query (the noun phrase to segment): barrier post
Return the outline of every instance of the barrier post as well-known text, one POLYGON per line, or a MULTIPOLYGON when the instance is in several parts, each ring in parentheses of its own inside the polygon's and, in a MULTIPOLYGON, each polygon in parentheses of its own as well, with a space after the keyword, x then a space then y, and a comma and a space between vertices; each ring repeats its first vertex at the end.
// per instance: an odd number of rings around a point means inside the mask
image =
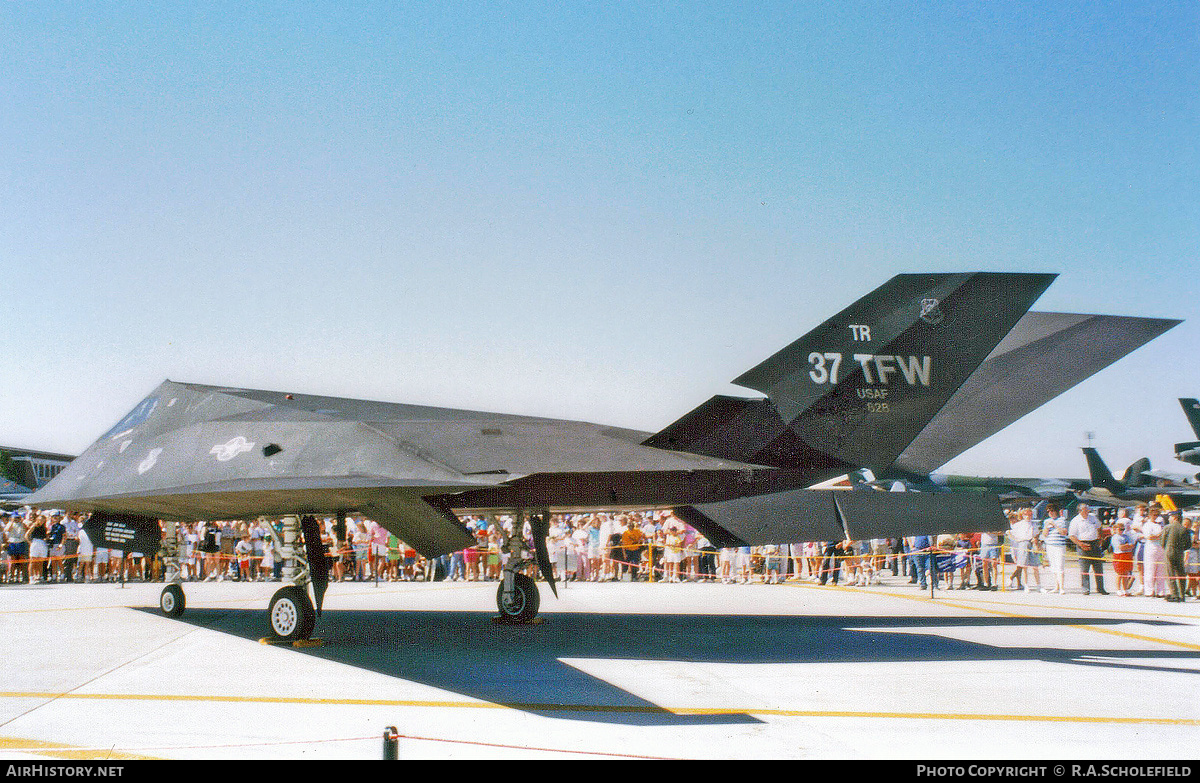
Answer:
POLYGON ((399 760, 398 745, 398 732, 395 726, 390 726, 385 728, 383 735, 383 760, 399 760))
POLYGON ((930 581, 931 599, 935 599, 935 585, 940 575, 939 568, 937 562, 937 549, 936 545, 931 545, 931 553, 929 559, 930 568, 929 571, 930 581))

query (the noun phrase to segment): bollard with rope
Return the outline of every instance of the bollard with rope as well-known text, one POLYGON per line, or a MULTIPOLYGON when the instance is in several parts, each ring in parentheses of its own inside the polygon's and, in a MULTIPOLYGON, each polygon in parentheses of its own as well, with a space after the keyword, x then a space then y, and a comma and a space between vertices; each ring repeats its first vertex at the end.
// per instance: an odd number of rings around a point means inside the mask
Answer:
POLYGON ((399 760, 398 744, 399 736, 396 726, 387 726, 383 733, 383 760, 399 760))

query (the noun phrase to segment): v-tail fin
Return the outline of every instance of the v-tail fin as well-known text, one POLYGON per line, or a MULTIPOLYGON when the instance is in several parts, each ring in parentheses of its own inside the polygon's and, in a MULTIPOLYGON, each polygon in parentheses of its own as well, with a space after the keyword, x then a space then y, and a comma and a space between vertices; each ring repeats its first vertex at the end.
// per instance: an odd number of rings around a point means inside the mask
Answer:
POLYGON ((1007 334, 1054 279, 1054 274, 982 273, 900 274, 733 381, 767 395, 765 400, 715 397, 646 441, 646 445, 798 470, 816 480, 863 467, 881 475, 1007 334))
POLYGON ((1200 401, 1193 398, 1179 398, 1179 401, 1196 437, 1200 439, 1200 401))
POLYGON ((1091 447, 1084 447, 1083 451, 1088 465, 1090 480, 1094 486, 1114 492, 1121 492, 1126 488, 1117 481, 1096 449, 1091 447))

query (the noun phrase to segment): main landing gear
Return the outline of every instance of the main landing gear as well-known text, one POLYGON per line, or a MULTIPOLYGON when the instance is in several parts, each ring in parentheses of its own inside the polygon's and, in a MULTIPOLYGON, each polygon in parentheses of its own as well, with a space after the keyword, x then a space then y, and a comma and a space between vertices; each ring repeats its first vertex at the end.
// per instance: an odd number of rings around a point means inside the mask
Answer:
MULTIPOLYGON (((327 571, 316 521, 310 517, 300 520, 293 516, 282 518, 282 537, 271 530, 272 537, 282 556, 284 585, 272 596, 267 612, 269 629, 275 641, 300 642, 311 638, 326 586, 324 575, 327 571), (308 595, 311 584, 316 602, 308 595)), ((545 543, 549 521, 549 512, 545 510, 529 514, 533 543, 532 554, 525 545, 524 530, 526 514, 524 509, 518 509, 514 519, 514 532, 505 543, 508 555, 497 592, 498 622, 506 624, 525 624, 537 622, 541 595, 534 580, 523 571, 535 564, 556 595, 555 582, 545 543)), ((167 617, 180 617, 185 610, 186 602, 177 555, 178 547, 176 523, 165 521, 164 542, 167 584, 160 593, 160 609, 167 617)))
MULTIPOLYGON (((301 533, 301 522, 293 516, 282 518, 282 539, 271 532, 284 558, 283 579, 287 583, 272 596, 267 613, 269 628, 276 641, 297 642, 310 639, 315 626, 317 611, 307 589, 312 581, 309 560, 301 533)), ((169 618, 183 615, 186 605, 177 555, 178 547, 175 522, 165 521, 164 543, 167 584, 160 594, 160 610, 169 618)), ((322 594, 321 586, 313 585, 322 594)))
POLYGON ((160 594, 160 609, 167 617, 178 617, 184 613, 186 603, 182 586, 182 579, 178 556, 179 549, 178 528, 175 520, 164 520, 164 529, 162 541, 165 571, 164 578, 167 583, 160 594))
POLYGON ((500 614, 496 621, 505 624, 526 624, 536 622, 540 604, 540 593, 533 579, 521 571, 535 563, 556 594, 553 576, 548 557, 545 553, 545 536, 548 531, 549 511, 531 513, 529 518, 535 552, 533 557, 524 544, 525 509, 517 509, 513 522, 513 531, 506 541, 508 556, 503 568, 502 577, 497 593, 497 606, 500 614))

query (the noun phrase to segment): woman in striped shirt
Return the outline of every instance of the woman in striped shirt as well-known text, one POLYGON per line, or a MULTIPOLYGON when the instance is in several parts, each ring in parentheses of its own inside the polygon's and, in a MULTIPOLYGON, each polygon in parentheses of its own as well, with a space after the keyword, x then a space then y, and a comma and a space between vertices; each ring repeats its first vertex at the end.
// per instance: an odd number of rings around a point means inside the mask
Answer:
POLYGON ((1065 559, 1068 528, 1065 516, 1057 516, 1052 510, 1049 517, 1045 520, 1041 536, 1051 571, 1056 581, 1056 591, 1060 594, 1064 593, 1065 577, 1065 559))

